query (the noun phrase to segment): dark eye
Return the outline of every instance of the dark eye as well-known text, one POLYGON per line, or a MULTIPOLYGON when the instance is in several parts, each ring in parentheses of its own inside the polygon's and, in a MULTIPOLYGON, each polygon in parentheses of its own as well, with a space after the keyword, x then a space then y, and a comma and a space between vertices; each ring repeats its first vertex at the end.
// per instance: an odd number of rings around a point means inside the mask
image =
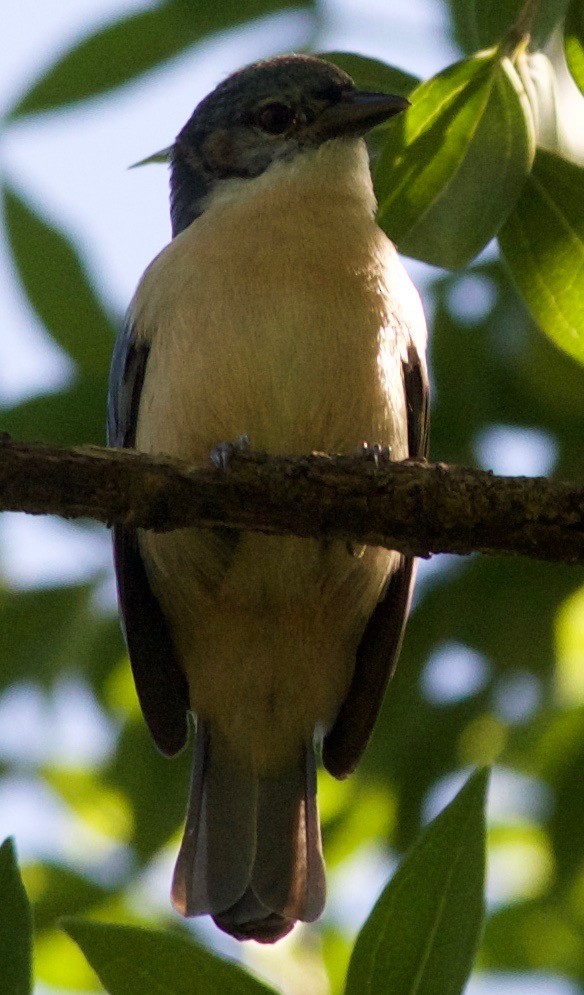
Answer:
POLYGON ((273 102, 264 106, 259 112, 257 118, 257 122, 260 128, 266 132, 275 135, 282 134, 288 130, 295 122, 295 115, 292 109, 288 105, 278 102, 273 102))

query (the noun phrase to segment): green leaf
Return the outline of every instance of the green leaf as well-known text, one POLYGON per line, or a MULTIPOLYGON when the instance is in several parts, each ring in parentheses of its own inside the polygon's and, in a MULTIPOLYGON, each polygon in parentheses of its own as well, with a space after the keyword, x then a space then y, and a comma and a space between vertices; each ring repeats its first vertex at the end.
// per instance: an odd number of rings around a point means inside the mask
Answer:
POLYGON ((499 60, 495 53, 484 53, 456 64, 420 86, 411 95, 412 107, 386 126, 387 145, 375 173, 379 199, 379 221, 402 253, 449 269, 466 265, 496 234, 516 202, 531 167, 534 151, 533 121, 528 101, 515 70, 507 59, 499 60))
MULTIPOLYGON (((568 976, 574 979, 583 979, 583 956, 580 923, 574 916, 572 902, 563 900, 553 892, 550 896, 528 901, 517 902, 494 911, 487 923, 481 953, 481 969, 510 972, 535 971, 568 976)), ((582 991, 579 985, 575 991, 582 991)))
POLYGON ((44 779, 85 823, 101 835, 123 842, 129 842, 133 829, 133 821, 129 802, 121 791, 113 789, 106 784, 96 771, 83 769, 78 766, 53 766, 43 768, 44 779))
POLYGON ((64 915, 81 914, 96 906, 102 905, 112 896, 112 891, 88 879, 72 868, 50 863, 43 864, 28 864, 24 870, 23 875, 33 908, 35 929, 37 935, 52 926, 58 918, 64 915))
MULTIPOLYGON (((138 715, 134 721, 128 721, 123 728, 117 744, 116 752, 109 765, 102 774, 102 781, 105 788, 126 797, 131 806, 134 826, 132 845, 139 861, 145 863, 182 827, 188 791, 191 757, 190 747, 180 756, 171 760, 161 755, 155 747, 142 716, 138 715), (165 798, 164 805, 159 804, 161 797, 165 798)), ((170 891, 170 879, 167 886, 170 891)))
POLYGON ((7 838, 0 848, 0 995, 28 995, 32 990, 32 920, 29 902, 19 873, 13 841, 7 838))
POLYGON ((110 925, 68 918, 62 921, 63 928, 80 947, 110 995, 187 995, 261 995, 267 995, 273 991, 233 964, 220 959, 188 939, 175 933, 141 929, 136 927, 110 925))
POLYGON ((14 592, 7 590, 0 590, 0 690, 10 682, 32 680, 48 686, 65 670, 71 670, 75 666, 90 669, 90 660, 95 638, 103 624, 93 611, 91 604, 92 589, 87 586, 72 586, 47 590, 14 592))
POLYGON ((572 0, 567 12, 564 32, 565 40, 565 53, 568 66, 573 77, 580 90, 584 95, 584 8, 581 0, 572 0))
MULTIPOLYGON (((498 44, 507 34, 515 22, 526 0, 448 0, 455 27, 456 38, 466 51, 473 52, 478 49, 498 44)), ((541 48, 562 19, 569 0, 544 0, 536 11, 531 33, 533 47, 541 48)))
POLYGON ((225 0, 220 3, 209 3, 205 0, 168 0, 154 9, 138 13, 99 30, 62 56, 30 89, 11 112, 11 117, 45 111, 102 94, 137 77, 190 47, 209 34, 233 28, 247 21, 278 10, 311 6, 309 0, 225 0))
POLYGON ((512 276, 532 315, 543 330, 561 349, 584 364, 584 169, 549 152, 540 149, 537 155, 533 171, 516 206, 499 236, 500 245, 512 276))
POLYGON ((85 374, 107 376, 114 337, 112 326, 93 290, 86 272, 74 248, 64 235, 46 223, 10 189, 4 188, 4 202, 8 238, 20 277, 31 304, 49 332, 74 360, 85 374))
POLYGON ((388 994, 458 995, 463 988, 473 963, 482 927, 484 913, 483 894, 485 862, 484 810, 488 771, 482 770, 472 776, 454 800, 429 826, 406 858, 378 901, 358 937, 349 967, 345 995, 388 994))
POLYGON ((32 398, 9 408, 0 408, 3 429, 16 439, 67 445, 79 445, 88 444, 103 445, 105 440, 105 419, 107 384, 106 374, 104 370, 100 377, 80 377, 67 391, 32 398))
POLYGON ((331 52, 319 53, 319 57, 332 63, 350 75, 358 88, 367 90, 391 93, 407 97, 421 82, 418 78, 402 70, 376 59, 345 52, 331 52))

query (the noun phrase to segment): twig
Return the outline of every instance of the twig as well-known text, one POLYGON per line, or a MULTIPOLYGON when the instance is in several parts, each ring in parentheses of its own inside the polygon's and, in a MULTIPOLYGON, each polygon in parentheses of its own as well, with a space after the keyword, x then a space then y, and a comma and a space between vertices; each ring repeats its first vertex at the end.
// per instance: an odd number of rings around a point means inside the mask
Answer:
POLYGON ((293 459, 250 452, 234 453, 227 472, 208 464, 193 466, 164 457, 153 458, 134 452, 93 447, 69 449, 43 445, 18 443, 0 437, 0 510, 57 515, 66 518, 93 518, 107 524, 118 523, 162 531, 185 526, 211 527, 218 525, 273 534, 324 537, 382 546, 425 557, 441 552, 464 554, 472 552, 517 554, 567 563, 584 563, 584 487, 543 478, 499 477, 477 469, 407 461, 400 464, 354 457, 317 454, 293 459))

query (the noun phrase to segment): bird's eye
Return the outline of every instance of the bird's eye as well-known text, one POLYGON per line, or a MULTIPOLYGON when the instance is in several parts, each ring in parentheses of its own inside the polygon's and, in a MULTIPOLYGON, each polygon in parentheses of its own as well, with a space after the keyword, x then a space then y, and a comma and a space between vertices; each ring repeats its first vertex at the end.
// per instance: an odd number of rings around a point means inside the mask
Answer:
POLYGON ((282 134, 288 130, 295 122, 295 115, 293 110, 288 105, 278 102, 272 102, 262 107, 257 116, 257 123, 262 130, 270 134, 277 135, 282 134))

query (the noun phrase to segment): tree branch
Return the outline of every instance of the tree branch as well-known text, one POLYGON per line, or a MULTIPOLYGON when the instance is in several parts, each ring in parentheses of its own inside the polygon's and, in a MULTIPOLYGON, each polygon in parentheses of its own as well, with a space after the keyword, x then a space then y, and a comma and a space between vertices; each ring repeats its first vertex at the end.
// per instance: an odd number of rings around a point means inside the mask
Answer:
POLYGON ((165 457, 153 458, 135 452, 94 447, 67 449, 52 446, 18 443, 0 436, 0 510, 96 519, 109 525, 118 523, 160 531, 187 526, 226 526, 275 534, 322 537, 383 546, 426 558, 433 553, 509 553, 568 563, 584 563, 584 487, 543 478, 499 477, 476 469, 411 461, 395 463, 381 459, 318 454, 292 459, 251 452, 234 452, 226 472, 209 463, 192 465, 165 457))

